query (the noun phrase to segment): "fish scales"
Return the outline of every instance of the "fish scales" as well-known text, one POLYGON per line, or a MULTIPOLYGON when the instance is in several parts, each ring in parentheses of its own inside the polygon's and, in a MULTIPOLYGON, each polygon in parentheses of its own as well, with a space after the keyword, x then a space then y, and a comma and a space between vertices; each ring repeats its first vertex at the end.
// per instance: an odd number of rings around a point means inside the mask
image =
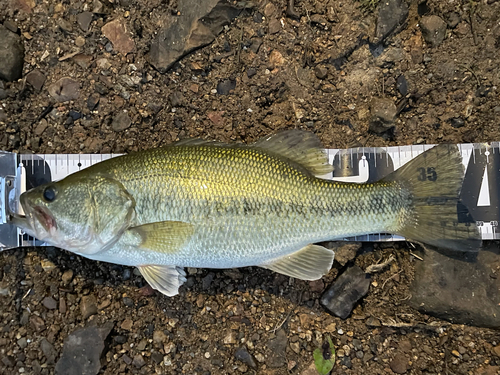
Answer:
POLYGON ((477 250, 481 242, 475 223, 458 222, 457 205, 464 172, 460 154, 456 146, 440 145, 425 152, 379 182, 363 184, 354 184, 329 181, 316 177, 332 171, 318 140, 312 133, 290 130, 262 139, 251 145, 229 145, 199 141, 181 142, 164 148, 148 150, 104 161, 58 181, 42 185, 22 194, 20 199, 25 215, 13 215, 12 221, 27 233, 41 240, 92 259, 137 267, 151 286, 168 296, 176 295, 186 278, 182 267, 228 268, 232 267, 259 266, 302 280, 317 280, 330 271, 335 253, 316 243, 350 236, 384 232, 401 235, 410 239, 455 250, 477 250))
MULTIPOLYGON (((401 188, 397 183, 379 183, 363 185, 339 183, 316 178, 292 163, 258 149, 244 148, 226 148, 215 146, 179 147, 160 149, 115 159, 107 168, 107 173, 120 182, 135 199, 136 225, 168 220, 192 223, 197 229, 183 250, 172 254, 149 254, 151 262, 192 267, 241 267, 265 261, 301 248, 310 243, 360 234, 368 230, 375 232, 396 230, 402 209, 401 188)), ((109 255, 122 256, 132 262, 145 255, 132 250, 124 251, 123 244, 119 243, 111 251, 109 255)), ((94 170, 99 171, 100 166, 96 165, 94 170)))

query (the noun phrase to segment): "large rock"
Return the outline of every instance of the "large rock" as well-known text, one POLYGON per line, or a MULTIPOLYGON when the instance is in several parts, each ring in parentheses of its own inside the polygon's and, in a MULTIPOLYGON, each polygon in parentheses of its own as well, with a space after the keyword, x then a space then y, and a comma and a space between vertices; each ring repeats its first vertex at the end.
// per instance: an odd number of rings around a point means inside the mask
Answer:
POLYGON ((111 321, 100 327, 93 326, 79 329, 70 334, 65 340, 62 355, 55 368, 55 375, 97 375, 101 367, 101 359, 105 345, 105 340, 112 329, 114 324, 111 321))
POLYGON ((380 2, 377 23, 375 37, 373 41, 374 44, 379 44, 396 30, 399 26, 404 24, 409 12, 407 4, 404 0, 385 0, 380 2))
POLYGON ((16 81, 22 77, 22 73, 24 61, 24 46, 21 40, 20 36, 10 31, 2 25, 0 25, 0 79, 7 81, 16 81))
POLYGON ((366 274, 359 266, 353 266, 347 270, 335 280, 331 287, 323 294, 320 301, 323 306, 332 313, 340 318, 345 319, 350 315, 356 303, 369 292, 370 280, 370 275, 366 274))
POLYGON ((417 262, 415 277, 410 289, 412 297, 409 301, 410 305, 416 309, 427 314, 456 323, 483 327, 500 328, 500 276, 498 272, 500 265, 500 250, 491 243, 490 247, 477 253, 453 253, 443 254, 433 250, 426 250, 423 262, 417 262))
POLYGON ((149 58, 152 65, 161 72, 165 72, 178 60, 185 55, 196 49, 211 43, 222 30, 224 26, 228 24, 242 12, 243 8, 238 4, 234 5, 223 0, 186 0, 178 2, 178 8, 180 15, 169 19, 168 26, 158 31, 158 36, 152 43, 149 58))

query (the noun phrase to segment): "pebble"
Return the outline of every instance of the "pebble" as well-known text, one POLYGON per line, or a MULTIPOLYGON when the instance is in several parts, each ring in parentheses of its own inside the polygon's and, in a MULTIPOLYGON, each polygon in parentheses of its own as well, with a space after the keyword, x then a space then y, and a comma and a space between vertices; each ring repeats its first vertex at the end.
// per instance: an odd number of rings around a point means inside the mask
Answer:
POLYGON ((400 93, 402 96, 406 96, 408 93, 408 83, 404 75, 400 75, 397 79, 396 82, 397 88, 400 93))
POLYGON ((75 39, 75 45, 78 47, 82 47, 84 46, 86 41, 84 37, 80 36, 77 36, 75 39))
POLYGON ((9 30, 14 33, 16 33, 20 30, 19 29, 16 23, 10 20, 6 20, 3 22, 3 26, 9 30))
POLYGON ((35 315, 31 315, 29 319, 31 326, 36 330, 34 331, 40 332, 44 330, 46 328, 43 319, 40 317, 35 315))
POLYGON ((397 114, 397 109, 395 104, 392 99, 386 98, 373 98, 371 102, 371 118, 369 128, 372 132, 379 134, 383 133, 393 127, 397 114))
POLYGON ((500 345, 498 345, 492 348, 492 352, 497 356, 500 357, 500 345))
POLYGON ((45 297, 42 301, 43 306, 50 310, 53 310, 57 308, 57 302, 54 298, 50 297, 45 297))
POLYGON ((55 100, 59 102, 63 102, 77 99, 79 97, 80 83, 76 80, 72 78, 68 77, 63 77, 54 83, 50 85, 48 89, 49 93, 55 100))
POLYGON ((272 34, 276 34, 280 32, 281 28, 281 24, 279 20, 277 19, 271 19, 269 22, 268 29, 268 33, 272 35, 272 34))
POLYGON ((163 360, 163 356, 162 354, 158 352, 154 352, 151 356, 151 358, 156 364, 160 364, 163 360))
POLYGON ((314 72, 317 78, 320 79, 324 79, 327 77, 328 73, 328 68, 322 65, 317 65, 314 70, 314 72))
POLYGON ((380 320, 374 317, 369 317, 366 321, 366 325, 370 326, 371 327, 380 327, 381 325, 380 320))
POLYGON ((81 328, 73 332, 65 339, 61 357, 57 363, 55 369, 55 375, 67 375, 80 374, 97 375, 101 368, 101 358, 105 345, 105 341, 110 332, 113 328, 113 323, 109 322, 100 327, 92 326, 81 328))
POLYGON ((220 95, 229 95, 236 87, 236 80, 230 79, 224 79, 217 84, 217 93, 220 95))
POLYGON ((167 341, 167 336, 163 331, 157 330, 153 332, 153 342, 158 345, 162 346, 165 341, 167 341))
POLYGON ((350 315, 355 304, 368 293, 370 282, 370 276, 357 266, 354 266, 349 268, 335 280, 331 287, 323 294, 320 301, 323 306, 332 313, 340 318, 345 319, 350 315))
POLYGON ((424 40, 433 47, 437 46, 443 42, 445 38, 447 25, 445 21, 438 16, 434 15, 422 17, 420 22, 420 26, 424 40))
POLYGON ((18 340, 17 341, 17 345, 22 349, 26 348, 28 344, 27 341, 26 337, 23 337, 18 340))
POLYGON ((87 108, 91 111, 95 110, 100 100, 100 95, 97 93, 92 93, 87 100, 87 108))
POLYGON ((91 295, 87 295, 89 296, 83 296, 81 299, 80 307, 82 318, 83 319, 85 320, 91 316, 97 314, 98 309, 97 308, 97 302, 95 296, 91 295))
POLYGON ((267 347, 269 352, 269 356, 266 361, 267 365, 272 368, 277 368, 285 365, 286 359, 286 350, 288 343, 288 339, 286 334, 283 329, 279 329, 276 333, 276 337, 268 341, 267 347))
POLYGON ((44 271, 49 273, 56 268, 55 264, 49 260, 45 259, 42 259, 41 262, 41 266, 44 271))
POLYGON ((0 25, 0 60, 3 64, 0 64, 0 80, 4 80, 9 82, 18 80, 22 77, 22 73, 24 61, 24 46, 20 36, 7 29, 2 25, 0 25))
POLYGON ((128 129, 131 125, 132 122, 127 112, 123 111, 117 114, 113 119, 111 126, 113 130, 117 132, 122 131, 128 129))
POLYGON ((40 348, 45 357, 46 357, 49 364, 53 364, 55 362, 55 358, 57 354, 54 347, 46 338, 42 338, 40 342, 40 348))
POLYGON ((406 358, 403 354, 396 354, 392 361, 390 362, 390 366, 393 372, 397 374, 403 374, 407 372, 408 366, 408 362, 406 358))
POLYGON ((397 27, 405 22, 409 12, 408 6, 404 0, 385 0, 380 3, 378 13, 377 23, 374 43, 379 44, 393 32, 397 27))
POLYGON ((269 57, 269 61, 271 65, 273 68, 278 67, 279 67, 285 64, 285 60, 281 53, 279 51, 275 50, 274 50, 270 53, 269 57))
POLYGON ((42 88, 46 80, 46 76, 37 69, 34 69, 34 70, 27 74, 26 76, 26 80, 35 90, 40 91, 42 88))
POLYGON ((143 356, 140 354, 138 354, 134 356, 132 363, 135 367, 139 369, 143 367, 145 364, 145 362, 143 356))
POLYGON ((211 272, 208 274, 202 280, 202 288, 205 290, 209 289, 214 279, 215 274, 211 272))
POLYGON ((247 73, 247 77, 250 78, 251 78, 256 75, 257 71, 256 69, 251 67, 252 68, 248 68, 246 72, 247 73))
POLYGON ((247 350, 247 349, 243 347, 236 350, 235 354, 235 358, 240 361, 244 363, 252 368, 256 368, 257 365, 256 365, 255 361, 252 356, 247 350))
POLYGON ((127 318, 122 323, 120 327, 122 329, 130 331, 131 330, 133 325, 133 321, 131 319, 127 318))
POLYGON ((128 307, 134 307, 134 305, 135 305, 133 300, 129 297, 124 297, 123 300, 124 305, 128 307))
POLYGON ((223 340, 224 344, 234 344, 237 342, 236 339, 236 332, 232 331, 225 336, 223 340))
POLYGON ((67 310, 67 306, 66 303, 65 298, 61 297, 59 299, 59 311, 61 314, 65 314, 67 310))
POLYGON ((86 32, 88 31, 91 23, 92 22, 93 14, 92 12, 82 12, 77 15, 77 22, 81 29, 86 32))
POLYGON ((113 49, 123 54, 127 54, 133 52, 135 49, 135 44, 133 40, 128 33, 125 20, 122 18, 118 18, 104 25, 101 30, 103 34, 106 38, 110 40, 113 45, 113 49))

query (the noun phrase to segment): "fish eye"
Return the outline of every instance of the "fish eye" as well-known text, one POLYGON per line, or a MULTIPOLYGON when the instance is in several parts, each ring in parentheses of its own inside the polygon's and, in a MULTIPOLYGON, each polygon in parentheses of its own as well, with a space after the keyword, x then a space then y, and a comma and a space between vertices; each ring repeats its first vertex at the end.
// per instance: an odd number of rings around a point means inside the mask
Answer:
POLYGON ((43 199, 47 202, 51 202, 55 200, 56 196, 56 191, 54 187, 53 186, 49 186, 45 188, 43 192, 43 199))

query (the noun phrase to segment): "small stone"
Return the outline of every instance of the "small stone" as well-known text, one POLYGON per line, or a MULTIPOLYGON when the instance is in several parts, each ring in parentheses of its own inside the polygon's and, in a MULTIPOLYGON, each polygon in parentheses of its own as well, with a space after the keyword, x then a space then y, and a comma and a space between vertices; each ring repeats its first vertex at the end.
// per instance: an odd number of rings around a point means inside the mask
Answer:
POLYGON ((45 357, 46 357, 49 364, 53 364, 55 362, 55 358, 57 354, 54 347, 46 338, 42 338, 40 342, 40 348, 45 357))
POLYGON ((2 356, 2 362, 5 366, 10 367, 14 367, 15 365, 15 361, 14 357, 10 356, 2 356))
POLYGON ((97 314, 98 309, 97 308, 97 302, 95 296, 91 295, 87 295, 89 296, 83 296, 81 300, 80 307, 82 318, 83 319, 85 320, 91 316, 97 314))
POLYGON ((117 132, 122 131, 128 129, 131 125, 131 120, 127 112, 123 111, 117 114, 113 119, 111 126, 113 130, 117 132))
POLYGON ((285 64, 285 60, 280 52, 276 50, 274 50, 270 53, 269 57, 269 61, 273 68, 281 66, 285 64))
POLYGON ((20 36, 7 29, 2 25, 0 25, 0 61, 2 62, 0 65, 0 80, 11 81, 16 81, 22 77, 22 73, 24 61, 24 46, 20 36))
POLYGON ((154 352, 151 356, 151 358, 157 365, 161 363, 163 360, 163 356, 162 354, 158 352, 154 352))
POLYGON ((133 300, 129 297, 124 297, 123 300, 124 305, 130 308, 130 307, 134 307, 134 305, 135 305, 133 300))
POLYGON ((53 271, 56 267, 54 263, 49 260, 45 259, 42 259, 41 264, 42 269, 46 272, 49 273, 53 271))
POLYGON ((324 283, 322 279, 318 279, 320 280, 310 281, 309 284, 311 293, 312 292, 321 293, 324 289, 324 283))
POLYGON ((72 281, 73 277, 73 273, 74 274, 72 270, 66 270, 63 274, 61 279, 64 284, 68 284, 72 281))
POLYGON ((250 50, 256 54, 257 54, 260 48, 263 43, 263 40, 260 38, 254 38, 252 39, 252 43, 250 46, 250 50))
POLYGON ((452 350, 451 354, 456 357, 459 358, 461 357, 460 353, 456 350, 452 350))
POLYGON ((335 315, 345 320, 351 313, 355 303, 356 303, 369 292, 370 280, 370 276, 357 266, 353 266, 348 269, 334 281, 332 285, 322 296, 320 301, 322 305, 335 315))
POLYGON ((450 118, 450 123, 453 128, 460 128, 464 126, 465 125, 465 121, 460 117, 450 118))
POLYGON ((86 41, 84 37, 80 36, 77 36, 75 39, 75 44, 77 47, 81 47, 84 46, 86 41))
POLYGON ((208 274, 202 280, 202 289, 205 290, 209 289, 213 281, 215 274, 211 272, 208 274))
POLYGON ((279 20, 277 19, 273 19, 269 21, 268 30, 269 34, 276 34, 280 32, 281 30, 281 24, 279 20))
POLYGON ((103 302, 98 305, 98 310, 101 311, 99 310, 103 310, 105 309, 111 305, 111 301, 109 300, 104 300, 103 302))
POLYGON ((135 49, 135 44, 133 40, 130 36, 126 27, 126 21, 122 18, 118 18, 104 25, 101 30, 105 37, 111 41, 115 50, 123 54, 132 53, 135 49))
POLYGON ((34 70, 27 74, 26 76, 26 80, 35 90, 39 91, 41 90, 46 79, 45 75, 38 70, 39 69, 34 69, 34 70))
POLYGON ((246 364, 252 368, 256 368, 256 364, 253 358, 250 353, 248 353, 247 349, 243 347, 236 350, 235 354, 235 358, 240 361, 246 364))
POLYGON ((328 74, 328 68, 322 65, 317 65, 314 70, 315 74, 318 79, 324 79, 326 78, 328 74))
POLYGON ((121 330, 122 329, 130 331, 131 330, 133 325, 133 321, 131 319, 127 318, 122 322, 121 326, 121 330))
POLYGON ((82 12, 77 15, 77 22, 79 26, 82 30, 86 32, 88 31, 93 18, 93 13, 91 12, 82 12))
POLYGON ((374 98, 371 102, 371 119, 369 127, 370 131, 375 133, 380 134, 388 130, 393 127, 397 114, 397 110, 396 106, 392 100, 387 98, 374 98))
POLYGON ((194 83, 192 83, 189 87, 190 90, 194 93, 198 93, 199 89, 199 85, 194 83))
POLYGON ((65 298, 61 297, 59 299, 59 311, 61 314, 65 314, 67 310, 67 306, 66 303, 65 298))
POLYGON ((397 373, 398 374, 403 374, 407 372, 408 366, 408 361, 404 355, 402 354, 396 354, 392 361, 390 362, 390 366, 393 372, 397 373))
POLYGON ((113 338, 113 339, 116 343, 122 345, 127 342, 127 337, 123 335, 118 335, 113 338))
POLYGON ((40 317, 35 315, 31 315, 31 316, 29 319, 31 326, 36 330, 34 331, 40 332, 44 330, 46 328, 43 319, 40 317))
POLYGON ((5 20, 3 24, 3 26, 9 30, 14 33, 16 33, 20 30, 19 29, 16 23, 10 20, 5 20))
POLYGON ((492 348, 492 352, 498 357, 500 357, 500 345, 498 345, 492 348))
POLYGON ((65 339, 61 357, 57 363, 55 369, 55 375, 73 375, 86 374, 90 375, 99 374, 101 367, 101 357, 105 347, 105 341, 113 327, 113 323, 110 322, 101 327, 92 326, 79 329, 73 332, 65 339))
POLYGON ((139 369, 143 367, 145 364, 145 362, 143 356, 139 354, 138 354, 134 356, 132 363, 135 367, 139 369))
POLYGON ((100 95, 97 93, 92 93, 87 100, 87 106, 90 111, 91 111, 95 110, 100 100, 100 95))
POLYGON ((269 2, 265 5, 264 10, 264 12, 263 10, 264 15, 268 18, 275 14, 277 10, 276 6, 273 3, 269 2))
POLYGON ((50 310, 53 310, 57 308, 57 301, 55 300, 51 297, 45 297, 42 301, 43 306, 50 310))
POLYGON ((168 338, 163 331, 157 330, 153 332, 153 342, 158 345, 162 346, 163 344, 167 339, 168 338))
POLYGON ((424 40, 433 47, 437 46, 443 42, 445 38, 447 25, 440 17, 435 15, 422 17, 420 22, 420 26, 424 40))
POLYGON ((28 345, 26 337, 24 337, 20 338, 17 342, 18 346, 22 349, 25 349, 27 346, 28 345))
POLYGON ((229 95, 236 87, 236 80, 230 79, 226 79, 221 81, 220 81, 217 86, 217 93, 220 95, 229 95))
POLYGON ((404 75, 400 75, 397 79, 396 82, 398 91, 399 91, 402 96, 406 96, 408 93, 408 84, 406 79, 404 75))
POLYGON ((64 77, 49 86, 48 90, 50 95, 58 102, 63 102, 77 99, 79 96, 80 83, 77 81, 69 77, 64 77))
POLYGON ((224 344, 235 344, 236 342, 236 332, 232 331, 230 331, 224 338, 223 340, 224 344))
POLYGON ((446 20, 447 24, 450 29, 454 29, 461 21, 461 18, 459 13, 455 12, 451 12, 446 15, 446 20))
POLYGON ((404 0, 385 0, 380 2, 378 9, 378 15, 375 35, 374 44, 379 44, 398 28, 398 26, 404 24, 409 12, 408 6, 404 0))
POLYGON ((184 98, 183 94, 179 91, 174 91, 169 97, 170 102, 173 108, 174 107, 178 107, 183 105, 184 103, 184 98))
POLYGON ((370 326, 371 327, 380 327, 381 325, 380 320, 374 317, 369 317, 366 321, 366 325, 370 326))
POLYGON ((269 353, 269 356, 266 361, 267 365, 272 368, 276 368, 284 366, 286 362, 286 349, 288 344, 288 340, 285 330, 281 329, 276 332, 276 337, 270 340, 267 345, 269 353))
POLYGON ((246 72, 247 72, 247 77, 250 78, 251 78, 256 75, 257 72, 255 68, 248 68, 246 72))

